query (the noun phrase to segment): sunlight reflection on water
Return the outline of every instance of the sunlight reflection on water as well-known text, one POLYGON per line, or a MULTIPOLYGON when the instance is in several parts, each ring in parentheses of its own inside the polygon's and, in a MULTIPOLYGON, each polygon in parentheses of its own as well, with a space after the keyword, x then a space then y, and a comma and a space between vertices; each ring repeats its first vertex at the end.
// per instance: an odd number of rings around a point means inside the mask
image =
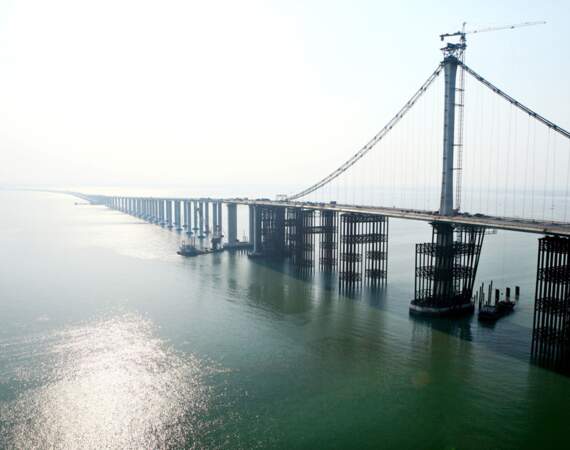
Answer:
POLYGON ((2 365, 2 382, 16 385, 16 389, 24 392, 9 402, 0 403, 0 430, 5 446, 11 448, 156 448, 197 445, 211 424, 206 421, 210 397, 206 378, 221 371, 191 355, 178 355, 169 349, 164 342, 154 336, 151 322, 137 315, 128 314, 71 328, 21 342, 0 343, 1 353, 0 362, 17 361, 13 366, 2 365), (43 370, 37 371, 39 356, 43 370), (43 349, 40 356, 37 351, 38 344, 43 349))

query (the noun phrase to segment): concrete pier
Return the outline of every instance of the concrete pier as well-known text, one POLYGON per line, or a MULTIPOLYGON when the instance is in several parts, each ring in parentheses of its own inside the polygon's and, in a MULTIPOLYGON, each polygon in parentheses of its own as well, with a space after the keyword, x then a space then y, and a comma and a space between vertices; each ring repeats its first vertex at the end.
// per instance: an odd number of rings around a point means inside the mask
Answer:
POLYGON ((204 233, 206 236, 210 234, 210 226, 209 213, 210 205, 209 201, 205 201, 203 205, 204 205, 204 233))
POLYGON ((232 203, 233 204, 227 204, 228 218, 228 244, 230 247, 237 244, 237 205, 232 203))
POLYGON ((166 210, 166 214, 167 226, 169 229, 173 228, 173 216, 172 214, 173 210, 172 205, 173 207, 173 201, 169 200, 165 200, 166 210))
POLYGON ((202 201, 197 204, 199 204, 198 215, 198 225, 199 229, 198 232, 198 236, 201 240, 205 237, 204 230, 204 202, 202 201))
POLYGON ((249 242, 252 243, 254 242, 254 226, 255 220, 254 209, 254 205, 249 205, 249 242))
POLYGON ((219 236, 218 216, 218 212, 217 203, 213 201, 212 206, 212 232, 214 236, 219 236))
POLYGON ((258 206, 254 205, 253 208, 253 251, 251 256, 261 256, 261 210, 258 206))
POLYGON ((150 199, 151 218, 151 222, 155 224, 159 223, 159 208, 158 200, 154 199, 150 199))
POLYGON ((192 229, 195 235, 198 235, 199 229, 199 221, 198 217, 199 202, 195 201, 192 201, 193 209, 193 216, 194 220, 193 221, 193 227, 192 229))
POLYGON ((217 207, 218 211, 217 215, 218 223, 219 230, 218 230, 220 235, 223 236, 223 231, 222 212, 222 202, 220 201, 221 202, 217 202, 217 207))
POLYGON ((177 200, 174 201, 175 221, 175 227, 177 231, 181 231, 182 229, 181 216, 181 201, 177 200))
POLYGON ((184 202, 185 206, 185 224, 186 232, 189 236, 190 235, 192 234, 192 226, 191 205, 191 201, 187 200, 184 202))

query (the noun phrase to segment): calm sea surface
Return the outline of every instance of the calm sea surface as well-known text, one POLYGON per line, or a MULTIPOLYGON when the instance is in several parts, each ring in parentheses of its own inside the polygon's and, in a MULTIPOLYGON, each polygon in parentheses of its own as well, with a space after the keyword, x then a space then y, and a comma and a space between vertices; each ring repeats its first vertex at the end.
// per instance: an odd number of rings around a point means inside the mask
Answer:
POLYGON ((383 448, 476 449, 570 448, 569 419, 570 379, 529 363, 537 241, 537 236, 504 232, 486 236, 477 282, 493 280, 498 287, 521 285, 522 297, 516 312, 490 328, 479 325, 476 319, 421 321, 408 316, 408 304, 413 295, 414 243, 431 239, 429 224, 390 220, 388 284, 384 290, 340 295, 335 284, 317 272, 313 277, 300 276, 288 265, 249 260, 245 255, 225 253, 186 259, 175 254, 181 235, 100 206, 77 205, 74 198, 58 194, 0 191, 2 214, 0 222, 0 448, 231 448, 383 448))

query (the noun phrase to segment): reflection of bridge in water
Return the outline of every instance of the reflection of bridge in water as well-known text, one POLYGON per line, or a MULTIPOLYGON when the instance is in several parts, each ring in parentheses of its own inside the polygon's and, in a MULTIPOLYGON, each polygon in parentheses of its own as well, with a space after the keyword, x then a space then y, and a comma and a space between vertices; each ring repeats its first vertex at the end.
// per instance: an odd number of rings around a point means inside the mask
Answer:
POLYGON ((561 368, 570 369, 570 221, 567 216, 570 182, 570 133, 504 93, 463 63, 461 45, 449 44, 444 49, 444 59, 421 87, 383 129, 343 164, 316 183, 292 195, 280 196, 279 200, 231 198, 157 198, 72 194, 201 239, 224 237, 226 249, 238 248, 238 207, 249 208, 249 232, 252 257, 269 258, 290 257, 294 266, 306 270, 318 269, 337 274, 342 286, 355 286, 361 283, 384 284, 388 273, 388 227, 389 217, 430 222, 432 229, 432 242, 416 244, 415 295, 410 304, 410 313, 425 315, 459 315, 473 312, 472 292, 486 229, 499 229, 546 235, 540 238, 533 333, 533 352, 541 362, 561 368), (472 110, 465 109, 465 92, 472 93, 472 110), (436 81, 444 71, 444 82, 440 89, 436 81), (222 204, 226 206, 227 221, 223 220, 222 204), (442 128, 444 133, 436 135, 432 130, 442 128))

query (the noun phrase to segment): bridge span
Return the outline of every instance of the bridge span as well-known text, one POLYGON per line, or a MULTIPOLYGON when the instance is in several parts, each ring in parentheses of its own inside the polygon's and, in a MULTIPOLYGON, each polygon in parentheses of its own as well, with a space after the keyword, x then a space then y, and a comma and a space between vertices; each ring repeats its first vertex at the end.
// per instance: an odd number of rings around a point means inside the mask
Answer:
POLYGON ((446 216, 440 215, 438 211, 427 211, 385 207, 350 205, 331 203, 323 203, 288 201, 274 201, 267 199, 220 199, 223 203, 232 204, 270 206, 289 208, 300 208, 321 211, 334 211, 342 213, 368 214, 400 219, 405 219, 437 223, 445 223, 455 225, 468 225, 496 229, 548 235, 570 236, 570 224, 562 222, 548 222, 530 219, 502 217, 489 216, 481 214, 473 214, 458 212, 453 215, 446 216))

